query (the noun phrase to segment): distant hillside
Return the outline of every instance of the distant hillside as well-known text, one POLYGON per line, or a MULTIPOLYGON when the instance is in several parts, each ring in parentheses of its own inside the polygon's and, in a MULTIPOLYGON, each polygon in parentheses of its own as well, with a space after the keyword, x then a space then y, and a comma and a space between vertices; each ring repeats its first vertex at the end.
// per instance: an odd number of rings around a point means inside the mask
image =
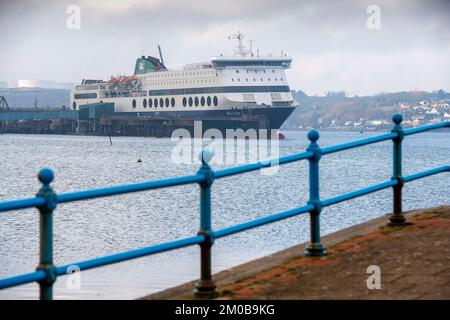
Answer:
POLYGON ((378 119, 385 120, 390 120, 392 114, 400 110, 400 104, 411 105, 418 104, 422 101, 434 101, 446 99, 450 99, 450 94, 442 90, 433 92, 417 91, 389 93, 383 93, 371 96, 361 96, 347 97, 344 92, 331 92, 324 96, 309 96, 301 91, 293 92, 294 99, 298 101, 300 105, 284 124, 283 128, 314 127, 328 127, 335 118, 340 122, 366 120, 378 119))
POLYGON ((69 98, 70 90, 66 89, 57 89, 35 88, 0 88, 0 96, 4 96, 7 101, 8 105, 12 108, 31 107, 35 107, 35 101, 38 107, 46 108, 50 107, 61 108, 62 105, 68 106, 69 102, 69 98))

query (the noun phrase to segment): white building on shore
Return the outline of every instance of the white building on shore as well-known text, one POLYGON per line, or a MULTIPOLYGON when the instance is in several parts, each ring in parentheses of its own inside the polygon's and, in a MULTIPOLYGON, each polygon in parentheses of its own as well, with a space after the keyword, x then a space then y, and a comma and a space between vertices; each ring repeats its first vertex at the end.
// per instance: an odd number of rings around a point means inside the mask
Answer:
POLYGON ((72 89, 75 84, 73 83, 64 83, 48 80, 18 80, 17 85, 17 87, 22 88, 39 88, 58 89, 72 89))

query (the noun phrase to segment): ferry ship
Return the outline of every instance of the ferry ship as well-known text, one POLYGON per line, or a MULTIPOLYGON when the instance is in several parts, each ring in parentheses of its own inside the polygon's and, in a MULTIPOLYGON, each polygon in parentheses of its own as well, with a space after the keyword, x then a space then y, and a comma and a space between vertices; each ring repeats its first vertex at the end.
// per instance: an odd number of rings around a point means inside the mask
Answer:
POLYGON ((297 105, 291 94, 285 72, 291 65, 292 59, 283 53, 279 56, 261 56, 258 51, 247 50, 243 44, 243 34, 239 32, 229 37, 239 40, 233 56, 222 55, 211 58, 209 62, 189 64, 176 70, 166 69, 160 47, 158 46, 160 58, 142 56, 136 60, 134 74, 130 76, 111 77, 109 81, 97 80, 84 80, 71 91, 70 104, 74 110, 79 110, 80 106, 95 103, 114 103, 114 113, 122 116, 139 117, 148 117, 158 119, 183 119, 211 121, 220 129, 235 128, 237 123, 244 123, 236 120, 254 120, 250 123, 257 123, 259 128, 278 129, 294 110, 297 105))

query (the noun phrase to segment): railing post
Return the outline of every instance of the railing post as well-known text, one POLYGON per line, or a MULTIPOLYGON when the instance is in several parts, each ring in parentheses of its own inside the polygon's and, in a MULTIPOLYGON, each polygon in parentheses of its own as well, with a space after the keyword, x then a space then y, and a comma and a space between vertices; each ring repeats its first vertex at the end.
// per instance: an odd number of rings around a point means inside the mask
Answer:
POLYGON ((209 163, 213 155, 208 151, 205 150, 200 153, 199 157, 202 163, 199 171, 197 172, 202 174, 206 177, 205 181, 200 183, 200 230, 197 234, 205 236, 205 241, 200 244, 201 254, 201 265, 200 280, 196 283, 194 293, 198 297, 204 298, 211 297, 216 297, 218 294, 215 283, 212 278, 211 261, 211 249, 214 239, 211 233, 211 186, 214 180, 214 173, 208 163, 209 163))
POLYGON ((392 120, 395 124, 391 132, 397 133, 397 137, 393 139, 393 174, 392 179, 396 179, 398 183, 393 187, 393 213, 390 217, 390 223, 396 225, 403 224, 406 220, 402 212, 402 190, 404 183, 402 172, 402 141, 404 137, 404 130, 401 124, 403 118, 401 114, 395 114, 392 118, 392 120))
POLYGON ((40 261, 37 270, 43 270, 47 277, 39 282, 40 288, 40 300, 53 300, 53 284, 56 280, 56 269, 53 263, 53 221, 52 217, 53 211, 56 207, 57 203, 56 199, 56 195, 50 185, 54 178, 54 175, 52 170, 46 168, 39 170, 38 179, 42 182, 42 186, 36 195, 45 199, 46 203, 38 208, 40 212, 40 261))
POLYGON ((308 204, 314 205, 314 209, 310 211, 310 224, 311 242, 306 250, 305 255, 310 256, 322 256, 327 254, 325 248, 320 241, 320 213, 322 208, 319 191, 319 161, 321 157, 321 150, 316 141, 319 139, 319 133, 315 130, 309 131, 307 136, 310 141, 310 144, 306 150, 314 153, 313 157, 308 159, 309 165, 309 181, 310 197, 308 204))

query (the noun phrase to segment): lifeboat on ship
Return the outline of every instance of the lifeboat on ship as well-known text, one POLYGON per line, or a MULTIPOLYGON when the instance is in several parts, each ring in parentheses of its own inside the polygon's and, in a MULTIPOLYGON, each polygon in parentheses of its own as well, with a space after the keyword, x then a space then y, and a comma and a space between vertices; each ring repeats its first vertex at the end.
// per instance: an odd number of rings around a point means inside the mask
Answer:
POLYGON ((111 83, 124 82, 128 82, 132 81, 137 80, 137 78, 133 76, 116 76, 118 77, 111 76, 111 79, 107 82, 111 83))

